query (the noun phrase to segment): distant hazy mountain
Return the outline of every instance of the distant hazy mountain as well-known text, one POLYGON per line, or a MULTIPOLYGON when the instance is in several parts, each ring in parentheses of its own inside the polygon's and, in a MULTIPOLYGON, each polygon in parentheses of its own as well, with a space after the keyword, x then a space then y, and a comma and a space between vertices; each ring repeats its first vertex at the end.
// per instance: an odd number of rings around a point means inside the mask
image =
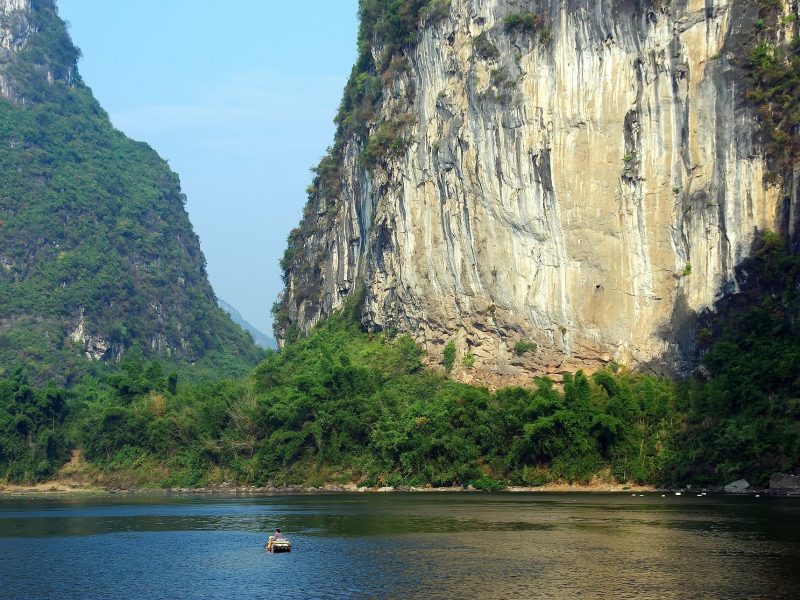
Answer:
POLYGON ((252 335, 257 346, 264 348, 277 348, 277 344, 275 339, 261 331, 244 319, 243 317, 234 307, 223 300, 218 298, 217 300, 219 307, 227 313, 231 318, 235 322, 252 335))

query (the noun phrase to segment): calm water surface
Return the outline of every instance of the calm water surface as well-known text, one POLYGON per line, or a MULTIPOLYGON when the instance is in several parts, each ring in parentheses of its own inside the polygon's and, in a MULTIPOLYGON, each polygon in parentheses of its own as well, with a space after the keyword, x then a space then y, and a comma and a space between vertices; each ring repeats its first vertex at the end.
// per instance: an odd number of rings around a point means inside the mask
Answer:
POLYGON ((0 599, 73 598, 471 598, 479 596, 501 598, 800 598, 800 499, 672 495, 662 498, 660 493, 633 497, 628 494, 369 494, 245 497, 184 497, 0 498, 0 599), (271 555, 262 548, 268 534, 276 526, 282 526, 294 545, 293 553, 271 555))

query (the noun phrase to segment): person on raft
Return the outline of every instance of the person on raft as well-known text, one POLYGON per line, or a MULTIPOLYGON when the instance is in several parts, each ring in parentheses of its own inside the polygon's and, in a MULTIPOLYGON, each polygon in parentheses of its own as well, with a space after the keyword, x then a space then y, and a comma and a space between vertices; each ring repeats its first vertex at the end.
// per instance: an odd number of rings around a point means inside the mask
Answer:
POLYGON ((286 540, 287 538, 281 533, 281 529, 276 527, 275 532, 276 533, 272 536, 272 541, 282 540, 286 540))

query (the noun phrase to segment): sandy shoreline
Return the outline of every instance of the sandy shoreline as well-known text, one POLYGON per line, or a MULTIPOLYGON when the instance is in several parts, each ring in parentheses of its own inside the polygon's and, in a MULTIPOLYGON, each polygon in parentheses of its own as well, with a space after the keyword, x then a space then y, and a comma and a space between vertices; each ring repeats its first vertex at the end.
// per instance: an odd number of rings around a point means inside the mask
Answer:
MULTIPOLYGON (((54 480, 35 484, 0 484, 0 496, 90 495, 125 494, 148 495, 192 494, 201 495, 235 495, 341 493, 387 493, 398 492, 427 493, 461 493, 479 491, 469 487, 419 487, 409 486, 387 487, 370 487, 353 484, 337 485, 327 485, 318 487, 296 486, 224 486, 181 488, 171 488, 105 487, 73 481, 54 480)), ((640 493, 662 491, 655 487, 632 484, 623 484, 603 482, 594 482, 587 484, 552 483, 535 487, 510 486, 501 491, 505 493, 564 492, 581 492, 610 493, 619 492, 640 493)))

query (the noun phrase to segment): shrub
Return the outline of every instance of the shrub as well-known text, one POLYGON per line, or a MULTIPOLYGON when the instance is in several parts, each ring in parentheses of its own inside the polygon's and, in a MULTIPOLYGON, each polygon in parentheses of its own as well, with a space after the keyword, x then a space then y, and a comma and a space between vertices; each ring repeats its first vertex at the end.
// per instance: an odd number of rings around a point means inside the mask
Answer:
POLYGON ((423 7, 420 12, 420 20, 424 25, 435 23, 449 17, 451 0, 430 0, 427 6, 423 7))
POLYGON ((527 33, 534 33, 543 23, 543 19, 540 15, 536 15, 530 12, 524 12, 520 13, 515 13, 507 15, 504 20, 505 30, 527 33))
POLYGON ((361 153, 360 158, 365 167, 370 168, 382 160, 400 155, 407 148, 408 144, 402 135, 401 130, 402 125, 398 123, 382 122, 375 131, 369 138, 367 144, 361 153))
MULTIPOLYGON (((790 44, 778 42, 782 35, 775 30, 780 26, 777 15, 771 13, 766 20, 761 18, 755 22, 755 28, 761 32, 755 38, 749 50, 746 64, 750 71, 750 86, 745 96, 758 108, 767 140, 765 146, 766 152, 771 161, 770 167, 773 172, 782 173, 791 168, 796 161, 800 140, 800 131, 797 126, 800 121, 800 112, 798 101, 798 84, 800 73, 799 39, 795 37, 790 44), (764 38, 773 38, 772 42, 764 38)), ((776 179, 767 174, 765 181, 776 179)))
POLYGON ((483 32, 473 39, 473 47, 476 55, 485 60, 494 60, 498 58, 500 54, 499 51, 489 38, 486 32, 483 32))
POLYGON ((482 477, 475 479, 470 482, 471 486, 478 490, 494 492, 503 490, 505 486, 502 482, 487 476, 482 476, 482 477))
POLYGON ((456 352, 455 344, 454 340, 450 340, 446 345, 443 351, 443 363, 447 372, 451 371, 453 367, 455 362, 456 352))
POLYGON ((514 346, 513 351, 516 356, 521 356, 528 352, 535 352, 537 349, 537 344, 533 342, 529 342, 524 340, 522 341, 518 341, 514 346))
POLYGON ((552 37, 552 33, 549 27, 542 27, 539 31, 538 36, 538 40, 540 44, 547 45, 551 41, 552 37))

